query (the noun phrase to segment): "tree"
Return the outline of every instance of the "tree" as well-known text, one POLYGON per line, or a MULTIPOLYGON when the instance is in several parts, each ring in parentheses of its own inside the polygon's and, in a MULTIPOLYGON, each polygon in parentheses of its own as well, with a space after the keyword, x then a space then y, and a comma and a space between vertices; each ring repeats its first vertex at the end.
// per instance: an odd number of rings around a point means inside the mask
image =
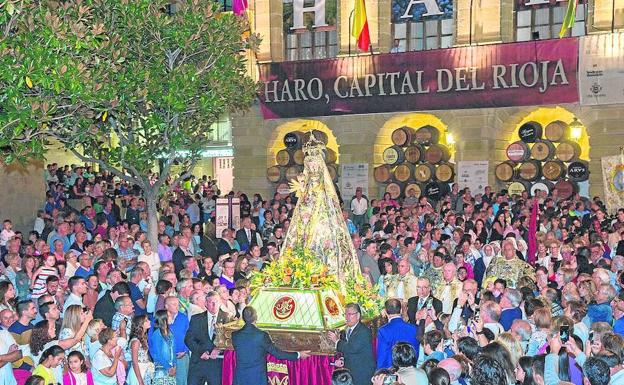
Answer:
POLYGON ((189 0, 173 3, 169 0, 0 0, 0 150, 6 162, 44 157, 48 141, 55 138, 82 161, 96 164, 103 169, 143 189, 148 211, 149 239, 155 243, 157 234, 157 202, 159 194, 189 176, 203 148, 210 143, 209 126, 224 114, 249 108, 254 98, 256 84, 246 75, 245 60, 241 53, 253 46, 258 36, 241 37, 248 29, 248 21, 230 14, 218 13, 218 3, 208 0, 189 0), (173 183, 167 183, 173 164, 180 164, 182 171, 173 183), (156 183, 149 179, 157 171, 156 183))

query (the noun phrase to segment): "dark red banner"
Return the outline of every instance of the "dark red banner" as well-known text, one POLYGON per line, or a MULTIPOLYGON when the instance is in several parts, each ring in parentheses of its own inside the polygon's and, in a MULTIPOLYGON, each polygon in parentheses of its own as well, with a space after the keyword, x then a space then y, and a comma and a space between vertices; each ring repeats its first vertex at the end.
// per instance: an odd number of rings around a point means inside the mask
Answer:
POLYGON ((455 48, 440 50, 341 58, 324 60, 272 63, 260 65, 260 85, 259 98, 265 119, 404 111, 435 110, 538 105, 578 102, 577 76, 578 40, 574 38, 455 48))

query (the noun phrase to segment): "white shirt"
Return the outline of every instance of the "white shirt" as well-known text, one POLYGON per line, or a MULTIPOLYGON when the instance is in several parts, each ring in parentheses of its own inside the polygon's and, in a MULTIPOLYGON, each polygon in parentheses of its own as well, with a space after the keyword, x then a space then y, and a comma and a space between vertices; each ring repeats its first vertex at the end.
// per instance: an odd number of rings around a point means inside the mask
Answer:
POLYGON ((148 264, 152 272, 156 271, 157 274, 161 266, 161 262, 159 256, 156 252, 152 251, 153 252, 149 255, 143 254, 139 255, 138 260, 140 262, 144 262, 148 264))
MULTIPOLYGON (((17 383, 13 373, 12 365, 9 362, 0 368, 0 385, 16 385, 17 383)), ((12 335, 6 330, 0 328, 0 354, 4 355, 9 352, 9 348, 13 345, 17 345, 12 335)))
POLYGON ((366 212, 368 208, 368 201, 363 197, 359 198, 359 201, 357 197, 352 199, 351 204, 351 211, 352 211, 354 215, 364 215, 366 212))
POLYGON ((63 307, 63 314, 69 306, 74 305, 79 305, 84 308, 84 305, 81 297, 72 293, 70 293, 68 297, 67 297, 63 307))

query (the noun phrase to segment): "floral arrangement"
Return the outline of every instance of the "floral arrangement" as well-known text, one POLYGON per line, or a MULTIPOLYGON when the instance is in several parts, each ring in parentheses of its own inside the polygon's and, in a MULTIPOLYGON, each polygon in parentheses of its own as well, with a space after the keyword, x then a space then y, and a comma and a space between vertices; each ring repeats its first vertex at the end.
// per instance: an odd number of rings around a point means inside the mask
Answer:
POLYGON ((262 271, 253 273, 250 279, 253 296, 261 287, 278 287, 304 289, 317 288, 338 290, 341 294, 346 303, 353 302, 360 304, 363 318, 373 318, 379 315, 382 305, 382 300, 378 294, 377 288, 372 286, 361 274, 349 275, 345 282, 339 282, 336 276, 330 273, 326 264, 309 250, 302 248, 284 249, 282 254, 278 259, 267 264, 262 271))

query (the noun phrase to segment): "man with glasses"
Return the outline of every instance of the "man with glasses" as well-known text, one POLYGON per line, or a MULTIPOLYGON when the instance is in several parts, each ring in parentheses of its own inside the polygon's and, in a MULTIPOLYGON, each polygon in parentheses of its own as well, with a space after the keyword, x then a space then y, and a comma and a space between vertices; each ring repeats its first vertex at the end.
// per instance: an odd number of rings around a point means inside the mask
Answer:
POLYGON ((361 313, 360 306, 355 303, 348 303, 345 308, 345 312, 346 328, 339 333, 333 332, 329 332, 328 336, 332 341, 336 343, 336 350, 344 355, 344 367, 350 370, 355 384, 368 384, 375 371, 375 360, 373 355, 372 340, 372 332, 368 327, 361 323, 361 313))
POLYGON ((132 316, 134 312, 134 306, 131 299, 128 295, 118 297, 115 301, 115 308, 116 312, 112 319, 112 329, 118 332, 120 337, 126 339, 126 342, 130 336, 132 321, 132 316))
POLYGON ((417 295, 408 299, 408 316, 409 322, 416 325, 417 321, 416 313, 431 306, 435 310, 436 314, 441 314, 443 306, 441 301, 431 295, 431 288, 429 280, 423 277, 422 278, 418 278, 416 287, 417 295))

